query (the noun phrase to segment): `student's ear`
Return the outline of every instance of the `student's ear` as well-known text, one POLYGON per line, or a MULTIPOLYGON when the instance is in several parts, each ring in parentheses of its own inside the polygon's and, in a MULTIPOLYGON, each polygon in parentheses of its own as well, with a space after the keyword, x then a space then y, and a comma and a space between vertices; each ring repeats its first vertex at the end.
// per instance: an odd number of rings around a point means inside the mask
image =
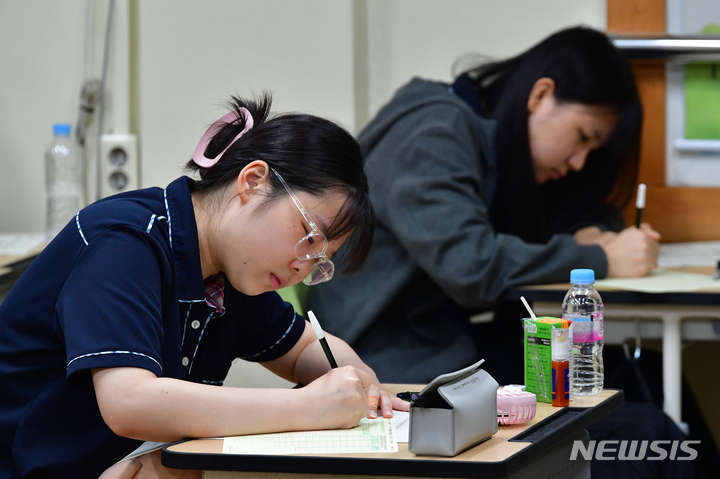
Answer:
POLYGON ((543 77, 538 79, 533 86, 529 95, 527 105, 528 113, 531 114, 537 109, 543 99, 554 96, 555 82, 551 78, 543 77))
POLYGON ((263 191, 269 186, 269 179, 270 169, 266 162, 257 160, 245 166, 238 175, 237 182, 237 191, 240 198, 243 203, 247 202, 253 194, 263 191))

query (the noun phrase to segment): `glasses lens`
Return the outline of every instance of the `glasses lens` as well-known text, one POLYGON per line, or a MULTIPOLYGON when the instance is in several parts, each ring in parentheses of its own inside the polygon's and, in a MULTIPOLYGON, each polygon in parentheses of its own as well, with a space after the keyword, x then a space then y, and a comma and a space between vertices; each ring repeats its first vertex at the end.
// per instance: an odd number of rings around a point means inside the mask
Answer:
POLYGON ((295 253, 298 259, 304 260, 317 258, 319 256, 324 253, 327 247, 327 242, 324 236, 319 233, 313 233, 311 232, 297 243, 295 247, 295 253))
POLYGON ((312 271, 310 273, 303 281, 303 283, 310 286, 331 280, 333 276, 334 272, 334 264, 329 260, 321 263, 316 264, 312 271))

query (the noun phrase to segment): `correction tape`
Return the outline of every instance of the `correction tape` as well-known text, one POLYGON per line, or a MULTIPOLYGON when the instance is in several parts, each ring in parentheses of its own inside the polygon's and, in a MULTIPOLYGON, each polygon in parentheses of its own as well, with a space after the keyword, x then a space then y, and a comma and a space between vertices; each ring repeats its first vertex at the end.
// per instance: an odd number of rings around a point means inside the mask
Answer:
POLYGON ((537 399, 534 393, 523 391, 516 391, 500 388, 497 392, 497 413, 499 425, 508 425, 521 424, 530 421, 535 417, 536 411, 537 399))

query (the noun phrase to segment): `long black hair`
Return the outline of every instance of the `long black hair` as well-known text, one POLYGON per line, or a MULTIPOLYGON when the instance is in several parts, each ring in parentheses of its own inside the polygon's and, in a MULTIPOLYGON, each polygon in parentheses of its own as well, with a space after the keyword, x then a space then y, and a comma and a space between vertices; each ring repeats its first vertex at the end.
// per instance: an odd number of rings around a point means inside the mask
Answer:
MULTIPOLYGON (((187 170, 199 172, 200 180, 193 183, 192 192, 204 195, 211 195, 222 190, 228 185, 236 181, 241 170, 252 161, 262 160, 279 173, 293 191, 303 191, 319 197, 335 190, 348 196, 341 209, 325 234, 329 242, 352 232, 340 262, 346 263, 346 272, 351 273, 361 269, 367 257, 373 239, 375 216, 369 197, 369 189, 359 144, 349 132, 331 121, 307 114, 287 114, 270 115, 271 96, 267 93, 251 101, 233 95, 229 102, 230 111, 245 107, 253 118, 254 126, 230 146, 211 168, 202 168, 190 160, 186 166, 187 170)), ((239 113, 236 119, 222 127, 209 143, 204 154, 210 158, 216 157, 245 127, 245 120, 239 113)), ((279 197, 288 196, 286 191, 275 174, 269 174, 270 191, 263 207, 279 197)))
POLYGON ((506 60, 481 65, 464 73, 470 78, 486 115, 497 121, 496 145, 500 172, 497 193, 491 208, 491 219, 496 231, 518 235, 527 241, 544 242, 552 234, 569 230, 573 225, 590 220, 609 204, 619 208, 625 207, 632 197, 637 178, 639 159, 639 142, 642 120, 642 110, 633 74, 627 60, 603 33, 584 27, 573 27, 555 33, 520 55, 506 60), (536 81, 546 77, 555 81, 554 97, 560 103, 570 102, 615 108, 619 115, 615 128, 603 145, 590 153, 582 171, 570 173, 562 180, 539 185, 535 183, 528 134, 528 98, 536 81), (581 203, 583 207, 569 208, 572 202, 581 203))

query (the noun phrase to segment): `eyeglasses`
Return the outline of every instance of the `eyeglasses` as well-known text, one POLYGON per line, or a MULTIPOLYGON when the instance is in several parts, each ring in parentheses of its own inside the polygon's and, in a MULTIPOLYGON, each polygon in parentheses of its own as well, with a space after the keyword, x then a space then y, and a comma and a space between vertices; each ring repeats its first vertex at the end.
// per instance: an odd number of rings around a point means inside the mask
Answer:
POLYGON ((276 175, 301 213, 304 218, 311 227, 311 231, 296 243, 294 250, 295 256, 301 260, 315 260, 315 264, 309 275, 302 280, 303 283, 310 286, 331 280, 334 273, 334 265, 330 259, 326 256, 326 251, 328 247, 328 240, 320 230, 302 205, 297 197, 291 190, 281 175, 275 169, 270 168, 272 172, 276 175))

